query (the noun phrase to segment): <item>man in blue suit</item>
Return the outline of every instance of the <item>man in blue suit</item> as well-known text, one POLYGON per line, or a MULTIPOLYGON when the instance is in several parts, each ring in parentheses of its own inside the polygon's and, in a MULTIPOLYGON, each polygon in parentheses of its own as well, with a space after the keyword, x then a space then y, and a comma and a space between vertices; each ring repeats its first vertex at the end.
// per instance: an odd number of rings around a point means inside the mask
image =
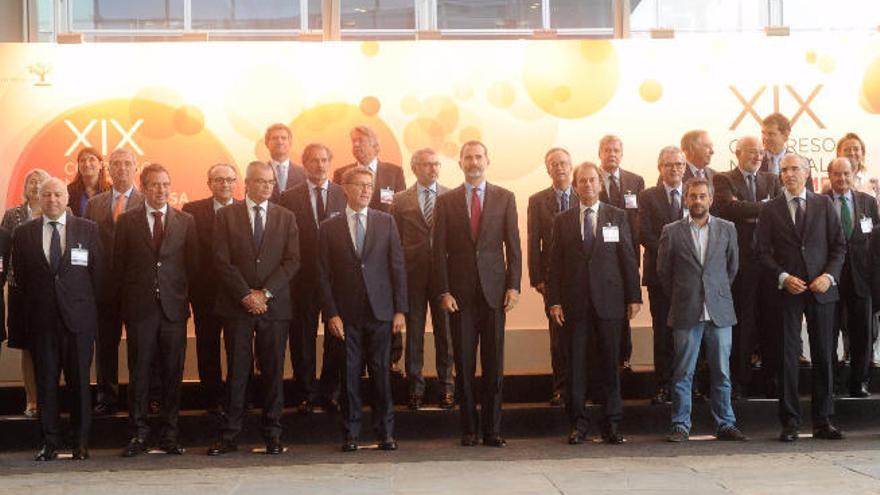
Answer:
POLYGON ((372 382, 373 420, 381 450, 396 450, 397 444, 393 436, 394 423, 390 380, 391 333, 400 333, 405 327, 404 315, 408 310, 405 264, 397 227, 391 215, 368 207, 374 187, 374 178, 368 168, 358 166, 350 169, 342 176, 348 204, 343 214, 328 219, 321 224, 319 235, 319 279, 324 316, 328 333, 345 341, 345 370, 343 382, 342 409, 345 440, 341 449, 346 452, 357 450, 361 426, 362 404, 360 390, 360 378, 365 357, 372 382))

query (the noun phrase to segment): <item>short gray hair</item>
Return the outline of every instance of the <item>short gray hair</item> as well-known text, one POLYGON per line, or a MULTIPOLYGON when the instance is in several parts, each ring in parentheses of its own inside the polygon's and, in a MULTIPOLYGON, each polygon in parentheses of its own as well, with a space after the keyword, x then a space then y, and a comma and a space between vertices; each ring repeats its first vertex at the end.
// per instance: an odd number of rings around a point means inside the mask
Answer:
POLYGON ((658 167, 662 166, 663 162, 663 157, 667 154, 674 153, 683 154, 682 150, 678 147, 673 145, 669 145, 662 148, 658 155, 657 161, 658 167))

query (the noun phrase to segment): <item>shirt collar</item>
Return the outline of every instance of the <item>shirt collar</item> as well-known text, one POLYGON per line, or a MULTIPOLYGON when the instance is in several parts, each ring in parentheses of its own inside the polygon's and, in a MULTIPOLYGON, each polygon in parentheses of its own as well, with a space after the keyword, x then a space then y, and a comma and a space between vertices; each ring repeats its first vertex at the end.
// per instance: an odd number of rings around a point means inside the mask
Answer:
POLYGON ((557 198, 561 198, 563 194, 568 194, 570 197, 572 188, 571 186, 565 189, 558 189, 554 186, 552 186, 557 198))
POLYGON ((58 219, 54 220, 49 219, 49 217, 44 214, 43 217, 43 223, 44 227, 50 223, 51 222, 56 222, 62 227, 66 225, 66 215, 67 215, 66 211, 62 213, 62 214, 58 219))
POLYGON ((366 216, 369 208, 365 207, 361 210, 357 211, 353 210, 350 206, 346 206, 346 214, 348 218, 349 218, 356 214, 361 214, 365 216, 366 216))
POLYGON ((674 187, 671 187, 665 184, 665 181, 663 184, 666 194, 667 198, 669 196, 671 191, 674 190, 678 191, 679 195, 680 199, 681 197, 682 190, 682 186, 681 182, 678 186, 674 187))
POLYGON ((361 165, 366 167, 367 168, 375 175, 377 171, 378 157, 374 157, 368 164, 361 164, 361 165))
POLYGON ((833 196, 835 200, 840 200, 841 196, 845 196, 850 204, 851 202, 852 204, 853 197, 852 190, 848 190, 847 192, 843 194, 839 194, 835 192, 833 192, 833 196))
POLYGON ((608 179, 612 176, 613 176, 618 179, 618 182, 620 182, 620 167, 615 168, 613 172, 608 172, 603 169, 599 166, 599 170, 602 175, 603 179, 608 179))
POLYGON ((260 206, 263 211, 267 211, 268 205, 268 200, 265 201, 259 204, 253 201, 250 197, 246 195, 245 200, 246 203, 249 211, 252 211, 254 206, 260 206))
POLYGON ((466 190, 467 194, 472 194, 471 190, 472 191, 475 187, 481 193, 485 193, 486 181, 484 180, 479 183, 479 184, 475 186, 467 182, 464 183, 466 190))
POLYGON ((152 215, 152 213, 157 211, 161 213, 163 216, 167 214, 168 206, 167 202, 161 209, 156 209, 145 203, 145 205, 146 211, 148 215, 152 215))
POLYGON ((285 168, 289 167, 290 163, 290 158, 280 161, 271 160, 271 164, 274 168, 278 166, 282 166, 285 168))
POLYGON ((309 188, 310 190, 314 190, 315 188, 319 188, 323 190, 327 189, 329 180, 325 178, 323 182, 321 184, 317 184, 307 179, 307 183, 309 184, 309 188))
POLYGON ((426 187, 422 185, 423 184, 417 182, 417 192, 421 195, 427 190, 433 192, 431 193, 436 193, 437 191, 437 183, 435 180, 430 186, 426 187))
POLYGON ((124 196, 127 198, 129 198, 135 186, 131 186, 128 190, 124 192, 120 192, 115 189, 111 189, 113 190, 113 199, 115 200, 119 198, 119 196, 124 196))
POLYGON ((579 206, 581 217, 588 207, 592 209, 594 213, 598 213, 601 203, 602 202, 598 200, 593 204, 588 206, 582 202, 581 201, 579 206))
POLYGON ((709 214, 707 219, 707 223, 703 226, 698 226, 694 220, 694 219, 689 216, 689 215, 686 217, 688 222, 689 226, 693 228, 699 228, 708 227, 708 225, 712 222, 714 217, 710 214, 709 214))
POLYGON ((213 207, 215 211, 223 207, 233 204, 234 200, 234 198, 230 198, 228 202, 224 204, 225 203, 221 203, 215 198, 213 198, 213 207))
POLYGON ((747 180, 747 179, 749 175, 757 177, 757 171, 753 172, 749 172, 744 169, 738 167, 737 169, 738 169, 743 176, 743 178, 747 180))
MULTIPOLYGON (((783 192, 787 202, 791 202, 795 197, 795 196, 790 193, 787 189, 783 189, 783 192)), ((804 187, 800 194, 797 197, 799 197, 805 201, 806 199, 806 187, 804 187)))

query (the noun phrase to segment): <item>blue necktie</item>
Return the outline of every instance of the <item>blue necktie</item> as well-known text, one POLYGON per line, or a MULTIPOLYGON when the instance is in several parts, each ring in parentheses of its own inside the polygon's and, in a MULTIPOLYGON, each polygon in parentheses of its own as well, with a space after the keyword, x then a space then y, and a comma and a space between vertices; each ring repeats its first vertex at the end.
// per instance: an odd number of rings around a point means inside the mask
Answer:
POLYGON ((569 193, 567 192, 563 192, 560 199, 560 211, 566 211, 569 207, 569 193))
POLYGON ((355 230, 356 246, 356 250, 359 257, 361 257, 363 253, 364 242, 365 236, 365 228, 363 220, 363 214, 359 213, 355 213, 356 221, 355 230))
POLYGON ((587 253, 591 253, 594 239, 593 226, 593 222, 591 216, 592 212, 593 212, 592 208, 587 208, 584 213, 583 230, 583 242, 584 248, 587 253))
POLYGON ((50 221, 49 223, 52 227, 52 231, 50 243, 49 256, 51 269, 53 274, 57 273, 60 267, 62 254, 60 234, 58 230, 59 221, 50 221))
POLYGON ((263 228, 262 213, 261 214, 262 209, 259 205, 253 206, 254 212, 254 228, 253 232, 255 245, 259 248, 261 244, 263 232, 264 226, 263 228))

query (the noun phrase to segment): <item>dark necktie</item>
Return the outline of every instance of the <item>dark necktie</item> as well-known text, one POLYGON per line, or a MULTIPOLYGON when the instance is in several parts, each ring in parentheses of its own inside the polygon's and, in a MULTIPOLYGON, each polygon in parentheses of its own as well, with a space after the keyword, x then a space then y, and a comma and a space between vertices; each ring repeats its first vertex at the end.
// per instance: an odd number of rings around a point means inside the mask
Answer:
POLYGON ((62 252, 60 234, 58 230, 59 221, 50 221, 49 223, 52 227, 52 231, 51 236, 49 252, 50 266, 53 274, 57 273, 61 264, 62 252))
POLYGON ((355 232, 356 250, 359 257, 362 257, 363 253, 364 244, 365 238, 365 234, 364 215, 361 213, 356 213, 355 215, 356 219, 355 232))
POLYGON ((317 221, 319 224, 325 219, 326 215, 325 205, 324 201, 321 187, 314 187, 315 197, 316 213, 317 221))
POLYGON ((593 226, 593 222, 591 216, 592 212, 593 212, 592 208, 588 208, 584 211, 583 232, 583 245, 585 250, 587 254, 591 254, 594 239, 593 226))
POLYGON ((676 189, 672 189, 670 192, 670 217, 674 220, 680 219, 682 215, 681 210, 681 204, 679 196, 679 191, 676 189))
POLYGON ((479 232, 481 212, 481 206, 477 187, 472 187, 471 209, 471 219, 470 217, 472 238, 477 239, 479 232))
POLYGON ((695 177, 700 178, 704 178, 705 176, 704 170, 702 169, 696 169, 695 176, 695 177))
POLYGON ((792 199, 796 202, 795 217, 795 227, 797 231, 802 236, 805 224, 805 209, 803 203, 803 198, 797 197, 792 199))
POLYGON ((560 211, 566 211, 569 207, 569 193, 566 191, 561 194, 560 201, 560 211))
POLYGON ((429 228, 433 228, 433 220, 434 198, 431 189, 425 189, 424 206, 423 214, 425 221, 429 228))
POLYGON ((259 248, 261 244, 263 232, 263 225, 262 208, 258 205, 253 206, 254 214, 254 220, 253 233, 255 245, 259 248))
POLYGON ((840 198, 841 207, 840 208, 840 218, 843 229, 844 234, 846 239, 850 238, 853 232, 853 220, 852 215, 849 208, 848 202, 848 198, 843 194, 840 198))
POLYGON ((749 201, 755 202, 757 197, 756 190, 755 175, 750 173, 746 175, 747 179, 747 187, 749 195, 749 201))
POLYGON ((609 198, 609 202, 615 206, 620 208, 624 207, 620 188, 617 177, 615 175, 611 175, 610 177, 609 198))
POLYGON ((152 234, 154 245, 154 249, 157 254, 160 249, 162 243, 164 232, 162 220, 163 214, 159 211, 152 211, 151 214, 153 218, 153 225, 152 234))

